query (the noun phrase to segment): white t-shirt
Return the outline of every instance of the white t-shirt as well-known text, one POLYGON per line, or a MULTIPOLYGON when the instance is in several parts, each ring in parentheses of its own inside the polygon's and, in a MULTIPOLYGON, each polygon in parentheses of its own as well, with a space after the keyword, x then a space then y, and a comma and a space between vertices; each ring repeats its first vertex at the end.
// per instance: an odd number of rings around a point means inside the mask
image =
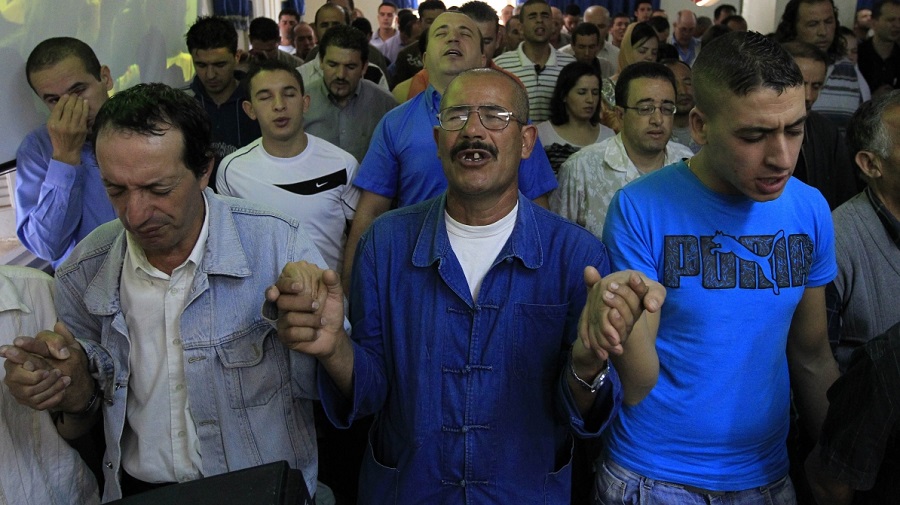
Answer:
POLYGON ((353 219, 360 191, 351 184, 357 172, 358 164, 354 157, 340 148, 322 139, 307 133, 308 145, 303 152, 293 158, 278 158, 266 153, 260 138, 223 159, 217 174, 216 187, 221 194, 243 198, 267 205, 299 220, 320 251, 329 267, 340 272, 348 221, 353 219))
POLYGON ((512 211, 495 223, 483 226, 472 226, 461 223, 453 219, 445 210, 445 221, 451 246, 460 264, 467 280, 473 301, 477 301, 481 285, 484 278, 511 235, 515 224, 518 208, 518 203, 512 211))

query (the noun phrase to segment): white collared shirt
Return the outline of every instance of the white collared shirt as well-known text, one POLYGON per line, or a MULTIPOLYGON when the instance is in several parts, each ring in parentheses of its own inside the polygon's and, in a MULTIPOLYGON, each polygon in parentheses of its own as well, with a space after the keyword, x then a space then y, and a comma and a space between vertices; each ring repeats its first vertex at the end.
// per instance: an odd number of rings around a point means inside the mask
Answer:
POLYGON ((188 258, 169 275, 152 266, 139 246, 127 231, 127 252, 123 265, 120 284, 121 306, 125 318, 131 345, 129 364, 131 370, 126 411, 127 424, 122 436, 122 467, 132 476, 145 482, 185 482, 202 477, 202 462, 199 438, 191 415, 184 370, 184 359, 180 327, 181 316, 188 300, 196 271, 202 261, 208 236, 209 220, 208 204, 204 194, 205 218, 198 240, 188 258))

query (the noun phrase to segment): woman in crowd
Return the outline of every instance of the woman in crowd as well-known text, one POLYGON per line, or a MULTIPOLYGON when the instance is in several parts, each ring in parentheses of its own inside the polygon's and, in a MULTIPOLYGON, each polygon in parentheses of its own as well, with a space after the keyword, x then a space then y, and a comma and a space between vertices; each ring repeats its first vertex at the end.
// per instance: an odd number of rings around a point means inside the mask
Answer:
POLYGON ((602 77, 599 68, 593 65, 579 62, 574 62, 565 66, 560 72, 550 105, 550 119, 537 125, 538 133, 555 174, 566 159, 586 145, 599 142, 615 134, 611 129, 600 124, 600 89, 602 77))
MULTIPOLYGON (((623 38, 618 58, 619 74, 627 66, 639 61, 648 61, 653 62, 657 61, 659 42, 656 32, 647 22, 629 24, 623 38)), ((601 93, 603 98, 602 123, 617 132, 621 126, 615 112, 615 84, 618 78, 618 74, 603 80, 601 93)))

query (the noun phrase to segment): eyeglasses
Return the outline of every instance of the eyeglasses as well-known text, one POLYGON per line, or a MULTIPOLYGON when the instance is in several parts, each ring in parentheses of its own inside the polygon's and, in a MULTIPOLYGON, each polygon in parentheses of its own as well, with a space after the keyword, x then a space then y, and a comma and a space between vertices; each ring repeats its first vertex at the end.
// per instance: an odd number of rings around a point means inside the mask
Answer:
POLYGON ((658 106, 651 104, 643 104, 636 107, 620 106, 624 109, 629 109, 636 110, 638 115, 643 116, 651 116, 658 108, 663 116, 673 116, 676 111, 676 106, 671 104, 665 104, 658 106))
POLYGON ((509 124, 511 118, 520 124, 526 124, 517 119, 513 113, 500 106, 492 105, 475 106, 471 105, 459 105, 444 109, 437 115, 441 128, 447 131, 457 131, 463 129, 467 123, 470 114, 473 112, 477 113, 481 123, 486 129, 495 131, 504 130, 509 124))

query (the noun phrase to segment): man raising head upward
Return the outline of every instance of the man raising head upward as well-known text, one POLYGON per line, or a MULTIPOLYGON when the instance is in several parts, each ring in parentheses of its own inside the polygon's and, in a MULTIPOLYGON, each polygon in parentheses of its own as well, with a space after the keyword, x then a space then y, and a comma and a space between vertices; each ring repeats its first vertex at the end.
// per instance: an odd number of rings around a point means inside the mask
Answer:
MULTIPOLYGON (((475 21, 465 14, 447 11, 439 16, 430 28, 427 49, 424 56, 429 82, 427 89, 385 115, 375 132, 354 184, 363 190, 351 232, 348 238, 345 265, 345 279, 349 279, 349 265, 359 238, 373 220, 390 208, 394 199, 402 207, 439 195, 446 187, 446 178, 441 170, 429 129, 437 126, 440 99, 449 82, 462 71, 485 66, 481 34, 475 21)), ((544 200, 544 195, 556 187, 556 182, 542 146, 534 155, 523 161, 519 176, 519 188, 528 198, 544 200)))
POLYGON ((655 311, 662 303, 663 290, 630 272, 609 273, 599 284, 599 273, 608 274, 603 245, 586 231, 533 204, 518 191, 519 160, 532 154, 537 135, 535 127, 527 123, 527 97, 516 80, 493 69, 468 70, 452 81, 440 104, 440 123, 432 133, 448 184, 445 194, 378 219, 363 237, 350 291, 353 340, 343 331, 344 296, 337 274, 312 268, 285 269, 279 282, 266 296, 280 308, 279 334, 294 349, 315 355, 320 363, 320 389, 326 414, 339 428, 373 412, 377 414, 360 480, 361 503, 569 503, 572 435, 597 436, 620 402, 637 403, 656 380, 654 367, 645 367, 655 354, 651 342, 630 338, 625 324, 609 325, 611 313, 601 294, 611 289, 609 304, 631 325, 646 306, 655 311), (317 310, 310 311, 312 301, 293 294, 292 283, 318 286, 317 310))

